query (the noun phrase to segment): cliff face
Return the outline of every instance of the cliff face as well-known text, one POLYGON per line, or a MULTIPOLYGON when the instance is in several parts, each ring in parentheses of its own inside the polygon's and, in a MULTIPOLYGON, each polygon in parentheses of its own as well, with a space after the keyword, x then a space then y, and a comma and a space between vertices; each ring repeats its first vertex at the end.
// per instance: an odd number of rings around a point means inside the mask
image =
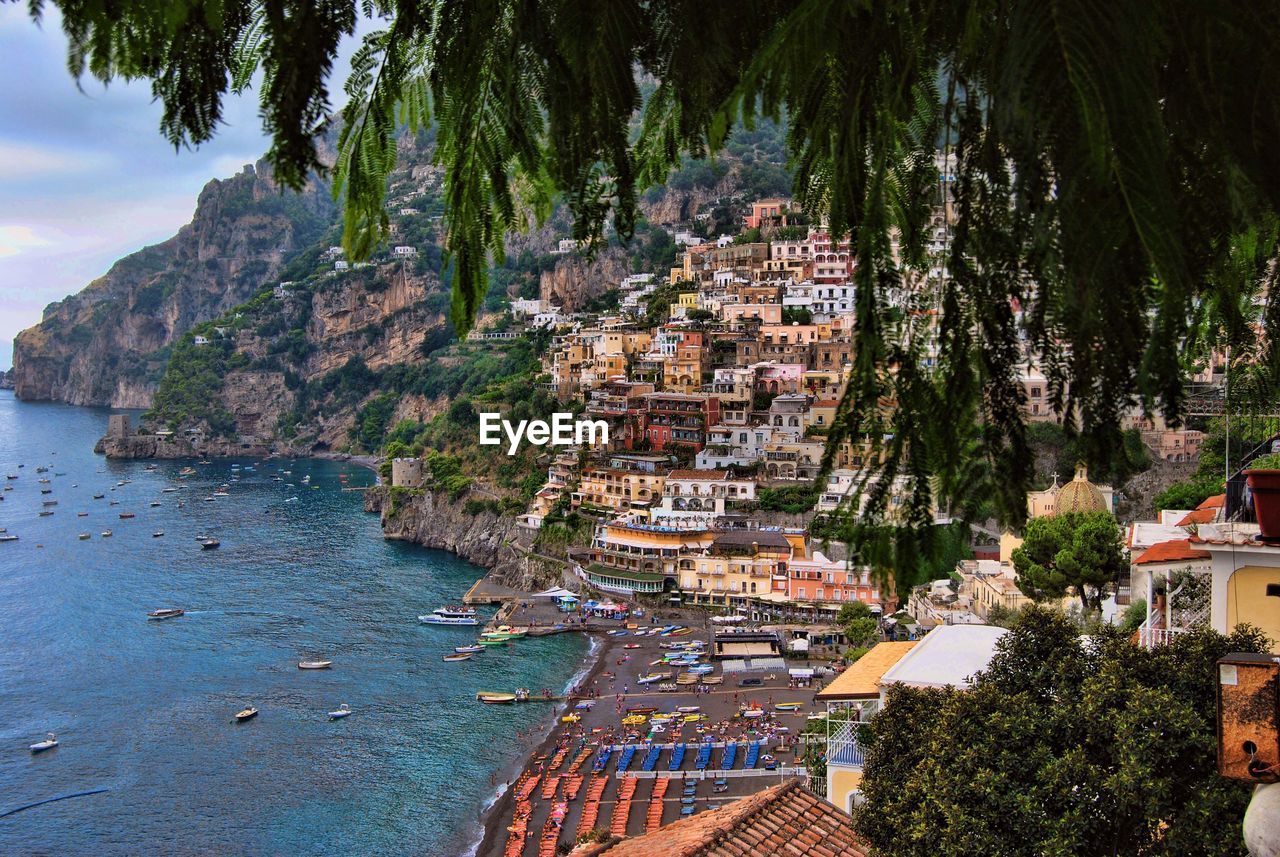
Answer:
POLYGON ((541 274, 539 286, 540 298, 562 307, 567 312, 579 312, 587 302, 614 287, 630 273, 627 254, 620 248, 610 247, 600 251, 592 260, 572 255, 558 261, 554 268, 541 274))
POLYGON ((471 562, 491 570, 490 581, 529 591, 536 591, 560 582, 561 568, 530 556, 514 518, 485 511, 470 516, 465 510, 465 500, 452 501, 429 490, 410 492, 397 490, 397 498, 392 502, 390 489, 381 486, 365 491, 365 511, 380 513, 384 538, 408 541, 432 548, 447 550, 471 562))
POLYGON ((328 189, 315 181, 300 194, 282 193, 262 163, 229 179, 211 181, 200 194, 193 220, 168 241, 146 248, 123 259, 79 293, 47 307, 42 322, 16 336, 12 380, 19 398, 58 400, 81 405, 148 407, 168 356, 164 350, 195 325, 216 317, 251 297, 266 282, 277 275, 291 255, 314 242, 335 217, 328 189))

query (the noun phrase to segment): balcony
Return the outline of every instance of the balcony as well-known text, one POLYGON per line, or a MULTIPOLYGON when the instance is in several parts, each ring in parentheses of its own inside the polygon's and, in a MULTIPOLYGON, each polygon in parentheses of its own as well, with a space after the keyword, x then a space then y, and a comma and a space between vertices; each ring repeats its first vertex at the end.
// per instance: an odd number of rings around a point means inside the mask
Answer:
POLYGON ((835 719, 837 715, 833 713, 827 720, 828 729, 827 744, 827 763, 833 765, 861 769, 865 763, 865 750, 860 738, 861 732, 869 724, 853 720, 835 719))

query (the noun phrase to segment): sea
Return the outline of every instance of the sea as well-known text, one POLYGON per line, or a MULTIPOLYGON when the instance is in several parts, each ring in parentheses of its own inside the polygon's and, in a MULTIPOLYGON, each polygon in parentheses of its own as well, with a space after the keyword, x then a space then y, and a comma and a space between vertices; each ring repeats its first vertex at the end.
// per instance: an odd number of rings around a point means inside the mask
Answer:
POLYGON ((0 474, 5 474, 0 526, 19 540, 0 543, 0 854, 288 854, 467 855, 478 845, 481 815, 552 715, 546 705, 483 706, 474 699, 477 690, 565 689, 587 665, 587 642, 573 634, 518 641, 459 663, 443 663, 442 655, 474 640, 476 629, 425 626, 415 617, 459 599, 484 570, 449 554, 382 539, 377 517, 363 512, 359 487, 373 483, 373 473, 352 463, 307 459, 178 461, 109 461, 91 450, 107 427, 108 410, 23 402, 0 390, 0 474), (54 731, 60 746, 36 755, 27 748, 54 731), (179 618, 149 622, 148 610, 184 607, 179 618), (329 670, 300 671, 299 659, 332 659, 329 670), (245 723, 232 722, 234 713, 252 704, 261 714, 245 723), (346 703, 354 714, 332 722, 326 713, 346 703), (218 550, 201 550, 197 534, 221 540, 218 550))

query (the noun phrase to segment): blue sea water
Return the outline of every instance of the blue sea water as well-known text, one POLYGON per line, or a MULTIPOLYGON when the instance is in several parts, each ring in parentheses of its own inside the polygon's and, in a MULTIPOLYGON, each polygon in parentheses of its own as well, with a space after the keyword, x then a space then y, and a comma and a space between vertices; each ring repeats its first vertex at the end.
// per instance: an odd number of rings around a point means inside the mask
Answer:
POLYGON ((49 798, 102 788, 109 791, 45 804, 0 817, 0 854, 379 854, 456 855, 468 853, 478 837, 480 813, 510 766, 525 750, 513 736, 549 716, 543 705, 488 707, 473 701, 478 689, 563 688, 582 666, 587 644, 575 634, 529 640, 454 665, 440 657, 474 638, 474 630, 422 626, 415 615, 457 600, 483 570, 445 553, 382 540, 376 517, 361 512, 361 495, 339 489, 373 481, 369 471, 338 461, 242 461, 237 482, 230 461, 217 460, 186 480, 177 474, 188 462, 107 461, 91 449, 106 427, 108 410, 16 401, 10 392, 0 392, 0 474, 17 474, 0 502, 0 525, 21 540, 0 544, 0 814, 49 798), (26 749, 48 731, 57 732, 60 747, 36 756, 26 749), (145 620, 148 609, 182 606, 188 615, 160 622, 145 620), (331 671, 299 671, 298 659, 323 656, 335 662, 331 671), (234 725, 231 715, 249 703, 261 709, 257 720, 234 725), (201 532, 221 539, 221 549, 202 552, 194 537, 201 532), (345 702, 355 714, 331 723, 325 714, 345 702), (39 517, 43 500, 57 500, 53 516, 39 517), (230 496, 202 500, 226 482, 230 496))

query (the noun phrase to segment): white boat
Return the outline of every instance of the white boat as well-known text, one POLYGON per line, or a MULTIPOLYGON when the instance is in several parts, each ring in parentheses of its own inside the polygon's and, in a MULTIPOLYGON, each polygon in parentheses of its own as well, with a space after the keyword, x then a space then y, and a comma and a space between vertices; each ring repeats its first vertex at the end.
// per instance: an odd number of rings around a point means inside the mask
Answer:
POLYGON ((298 663, 298 668, 306 670, 329 669, 332 665, 332 660, 303 660, 298 663))
POLYGON ((179 617, 185 614, 184 608, 163 608, 151 611, 147 615, 148 619, 153 620, 161 620, 179 617))
POLYGON ((351 712, 349 705, 344 703, 340 705, 338 709, 328 712, 329 720, 335 720, 344 718, 350 716, 351 712))
POLYGON ((29 749, 31 753, 39 753, 57 747, 59 743, 54 732, 49 732, 46 736, 45 740, 30 745, 29 749))
POLYGON ((485 647, 480 645, 470 645, 466 646, 456 646, 454 652, 460 654, 474 654, 483 651, 485 647))
POLYGON ((427 624, 463 626, 475 626, 480 623, 476 617, 476 611, 472 608, 459 608, 447 607, 434 609, 430 614, 420 615, 418 618, 420 622, 427 624))
POLYGON ((0 536, 0 542, 6 542, 17 541, 19 538, 19 536, 12 534, 4 534, 0 536))
POLYGON ((101 534, 102 538, 107 538, 112 536, 112 530, 104 530, 101 534))

